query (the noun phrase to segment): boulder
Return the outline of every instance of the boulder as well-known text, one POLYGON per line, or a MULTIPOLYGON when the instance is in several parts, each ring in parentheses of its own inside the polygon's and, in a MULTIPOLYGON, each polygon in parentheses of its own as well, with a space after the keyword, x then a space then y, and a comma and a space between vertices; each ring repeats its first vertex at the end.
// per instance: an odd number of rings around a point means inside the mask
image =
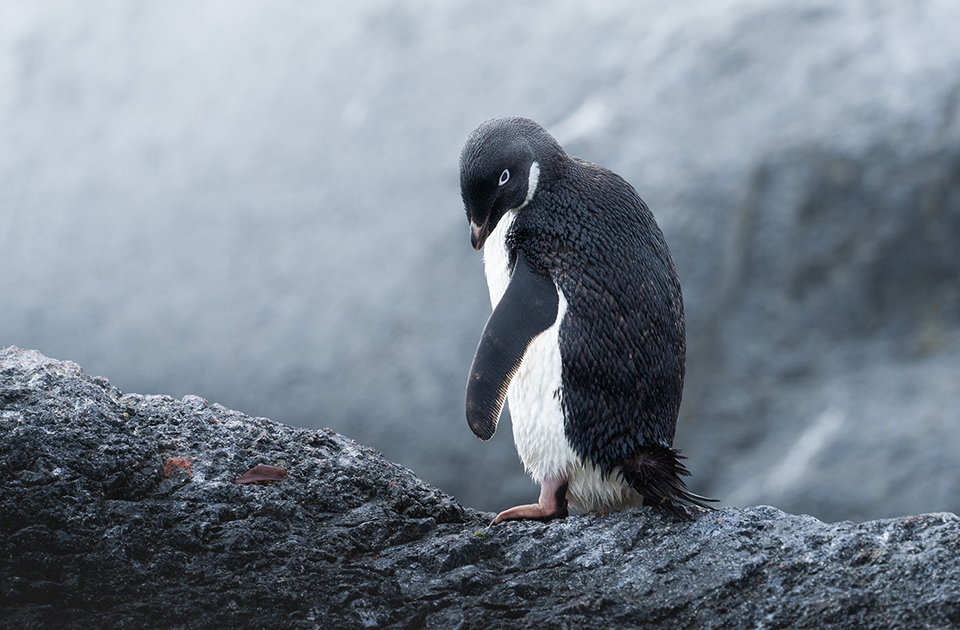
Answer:
POLYGON ((78 365, 11 347, 0 353, 0 627, 54 627, 195 628, 611 628, 939 628, 960 624, 960 520, 948 512, 868 522, 827 523, 764 506, 695 512, 684 522, 641 508, 610 515, 582 515, 548 523, 516 522, 490 527, 492 515, 467 508, 374 451, 329 430, 295 428, 233 411, 199 398, 125 394, 102 378, 86 375, 78 365), (285 470, 276 480, 247 484, 234 482, 258 464, 285 470))

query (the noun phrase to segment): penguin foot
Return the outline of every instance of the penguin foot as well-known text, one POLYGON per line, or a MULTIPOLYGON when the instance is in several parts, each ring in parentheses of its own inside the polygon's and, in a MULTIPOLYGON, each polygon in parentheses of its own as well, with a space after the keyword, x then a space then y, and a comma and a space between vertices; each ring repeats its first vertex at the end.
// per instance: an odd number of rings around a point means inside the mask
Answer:
POLYGON ((566 496, 568 484, 565 480, 559 479, 546 478, 541 484, 541 491, 538 503, 517 506, 501 512, 497 516, 490 525, 495 525, 507 520, 520 520, 524 519, 544 521, 568 517, 568 512, 566 496))

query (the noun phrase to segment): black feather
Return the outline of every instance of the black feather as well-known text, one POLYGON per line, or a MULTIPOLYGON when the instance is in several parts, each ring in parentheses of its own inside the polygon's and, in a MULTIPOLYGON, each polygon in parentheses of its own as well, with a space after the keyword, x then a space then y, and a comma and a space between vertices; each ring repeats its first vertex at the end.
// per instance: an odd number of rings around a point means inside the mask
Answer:
POLYGON ((640 449, 628 460, 623 464, 623 475, 627 482, 643 497, 645 505, 679 518, 689 518, 686 505, 694 505, 702 508, 713 509, 704 502, 715 502, 716 500, 697 495, 688 491, 682 476, 689 476, 691 472, 678 460, 685 459, 677 450, 663 446, 648 446, 640 449))

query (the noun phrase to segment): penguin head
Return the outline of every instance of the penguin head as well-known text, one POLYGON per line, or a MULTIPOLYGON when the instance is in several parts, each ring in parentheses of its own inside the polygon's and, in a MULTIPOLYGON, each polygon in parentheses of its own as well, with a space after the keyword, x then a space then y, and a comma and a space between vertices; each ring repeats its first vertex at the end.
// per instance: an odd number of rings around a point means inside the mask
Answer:
POLYGON ((518 211, 527 206, 533 198, 544 166, 557 155, 563 155, 563 151, 553 138, 536 122, 523 118, 501 118, 486 121, 473 130, 465 142, 460 159, 460 175, 461 193, 471 230, 471 243, 478 251, 502 217, 509 212, 518 211))

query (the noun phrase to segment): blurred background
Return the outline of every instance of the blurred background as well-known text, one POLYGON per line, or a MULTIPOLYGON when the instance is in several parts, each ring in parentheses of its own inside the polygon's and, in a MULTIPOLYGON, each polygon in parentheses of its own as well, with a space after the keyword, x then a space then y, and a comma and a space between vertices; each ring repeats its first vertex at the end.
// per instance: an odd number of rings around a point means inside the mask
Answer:
POLYGON ((549 1, 153 2, 44 2, 5 0, 0 6, 0 346, 15 345, 78 363, 128 392, 197 395, 244 412, 306 427, 328 427, 367 444, 473 507, 495 510, 535 499, 538 491, 521 471, 506 418, 491 443, 479 443, 465 424, 462 401, 467 369, 490 309, 480 255, 472 250, 458 189, 458 151, 471 128, 487 118, 517 114, 537 119, 574 155, 605 165, 630 180, 653 209, 672 249, 685 291, 689 371, 676 445, 688 455, 692 489, 732 505, 768 504, 830 521, 960 510, 960 4, 953 0, 819 0, 549 1))

